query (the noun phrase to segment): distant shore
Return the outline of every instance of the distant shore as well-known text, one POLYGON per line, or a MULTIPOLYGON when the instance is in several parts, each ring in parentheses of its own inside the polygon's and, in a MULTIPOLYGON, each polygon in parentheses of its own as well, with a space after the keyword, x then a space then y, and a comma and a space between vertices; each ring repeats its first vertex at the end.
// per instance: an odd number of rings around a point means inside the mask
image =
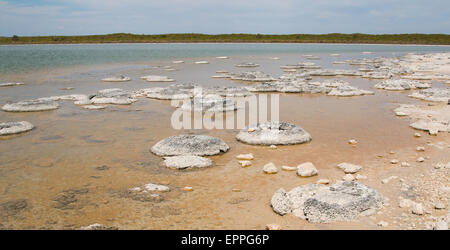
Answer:
POLYGON ((309 43, 352 44, 390 44, 399 45, 403 44, 412 45, 450 45, 450 35, 444 34, 382 34, 378 35, 366 34, 322 34, 318 35, 312 34, 269 35, 257 34, 222 34, 218 35, 196 34, 172 34, 150 35, 140 35, 132 34, 119 33, 115 34, 76 36, 24 36, 0 37, 0 45, 46 44, 74 44, 131 43, 309 43))

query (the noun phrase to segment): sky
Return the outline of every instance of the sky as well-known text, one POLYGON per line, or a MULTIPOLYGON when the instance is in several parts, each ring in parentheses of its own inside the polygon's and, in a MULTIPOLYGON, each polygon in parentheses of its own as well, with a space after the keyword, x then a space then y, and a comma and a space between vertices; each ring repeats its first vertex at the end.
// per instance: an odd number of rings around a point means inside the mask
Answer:
POLYGON ((302 33, 314 34, 337 33, 367 33, 371 34, 392 33, 439 33, 450 34, 450 0, 445 0, 0 0, 0 36, 69 35, 107 34, 114 33, 154 34, 175 33, 200 33, 213 34, 236 33, 286 34, 302 33))

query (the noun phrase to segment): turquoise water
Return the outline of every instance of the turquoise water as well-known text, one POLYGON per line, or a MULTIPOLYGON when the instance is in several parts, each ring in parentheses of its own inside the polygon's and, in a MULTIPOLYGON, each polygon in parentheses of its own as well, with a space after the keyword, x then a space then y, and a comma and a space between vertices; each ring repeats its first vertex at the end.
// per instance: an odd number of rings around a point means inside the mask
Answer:
POLYGON ((79 65, 88 65, 108 63, 157 61, 200 57, 243 55, 250 55, 304 53, 344 53, 370 51, 375 52, 391 52, 395 53, 414 52, 450 52, 450 46, 428 46, 394 45, 360 45, 338 44, 250 44, 246 43, 230 44, 200 44, 89 44, 67 45, 31 45, 9 46, 0 46, 0 73, 5 73, 44 69, 59 67, 79 65))

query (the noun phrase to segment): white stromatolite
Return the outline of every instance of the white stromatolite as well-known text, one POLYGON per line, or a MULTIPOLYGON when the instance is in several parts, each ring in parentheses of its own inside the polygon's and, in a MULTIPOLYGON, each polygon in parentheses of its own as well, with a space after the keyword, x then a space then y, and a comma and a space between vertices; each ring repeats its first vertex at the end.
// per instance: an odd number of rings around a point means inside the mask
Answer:
POLYGON ((126 76, 121 75, 119 76, 110 77, 106 78, 103 78, 102 81, 107 82, 122 82, 131 81, 131 78, 130 77, 126 77, 126 76))
POLYGON ((450 88, 443 89, 437 88, 431 88, 429 89, 421 90, 417 92, 412 93, 409 97, 417 98, 423 100, 437 102, 448 102, 450 99, 450 88))
POLYGON ((426 83, 412 80, 400 79, 390 79, 383 81, 375 85, 374 84, 374 88, 388 90, 394 90, 392 91, 400 90, 421 89, 429 88, 432 86, 428 83, 426 83))
POLYGON ((312 139, 309 133, 300 127, 289 123, 283 122, 268 122, 264 123, 260 123, 252 126, 248 129, 241 130, 235 138, 240 141, 248 144, 261 145, 278 145, 299 144, 307 142, 312 139))
POLYGON ((359 172, 362 168, 362 166, 357 165, 349 163, 344 163, 346 162, 336 165, 347 174, 353 174, 359 172))
POLYGON ((168 77, 169 76, 152 75, 149 75, 141 77, 141 79, 146 80, 148 82, 174 82, 175 80, 168 77))
POLYGON ((132 94, 121 89, 117 88, 112 88, 114 89, 107 89, 99 90, 91 99, 92 103, 95 104, 110 104, 127 105, 136 102, 137 100, 132 94))
POLYGON ((30 112, 45 111, 57 109, 59 106, 57 102, 50 100, 37 99, 33 100, 29 100, 21 101, 14 103, 8 103, 2 106, 2 110, 10 112, 30 112))
POLYGON ((311 222, 317 222, 348 221, 357 219, 360 216, 365 215, 365 211, 380 209, 383 204, 383 198, 377 191, 363 184, 356 182, 342 182, 329 186, 318 184, 309 184, 297 187, 288 192, 281 188, 272 196, 271 203, 272 208, 277 214, 284 215, 288 213, 292 213, 296 216, 307 220, 311 222))
POLYGON ((166 167, 174 169, 182 170, 183 169, 200 168, 204 168, 209 167, 213 165, 213 161, 207 158, 199 156, 189 155, 183 155, 179 156, 165 157, 163 163, 166 167))
POLYGON ((0 123, 0 136, 5 135, 17 134, 20 133, 32 130, 34 127, 34 125, 26 121, 20 121, 18 122, 10 122, 0 123))
POLYGON ((201 156, 208 155, 214 155, 222 153, 228 151, 229 147, 224 141, 218 138, 213 137, 204 135, 176 135, 164 139, 160 141, 151 148, 151 151, 155 154, 161 156, 193 155, 201 156))

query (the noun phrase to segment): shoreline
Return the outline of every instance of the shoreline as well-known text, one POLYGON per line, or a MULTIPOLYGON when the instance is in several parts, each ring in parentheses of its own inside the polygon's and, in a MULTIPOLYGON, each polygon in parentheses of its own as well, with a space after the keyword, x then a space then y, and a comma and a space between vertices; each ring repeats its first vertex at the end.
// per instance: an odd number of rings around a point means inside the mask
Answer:
POLYGON ((0 46, 12 46, 35 45, 91 45, 114 44, 312 44, 335 45, 374 45, 387 46, 391 45, 404 46, 435 46, 450 47, 450 42, 449 44, 411 43, 379 43, 345 42, 303 42, 271 41, 217 41, 213 42, 209 41, 152 41, 119 42, 115 41, 113 42, 61 42, 49 43, 45 42, 41 43, 40 42, 10 43, 0 43, 0 46))

